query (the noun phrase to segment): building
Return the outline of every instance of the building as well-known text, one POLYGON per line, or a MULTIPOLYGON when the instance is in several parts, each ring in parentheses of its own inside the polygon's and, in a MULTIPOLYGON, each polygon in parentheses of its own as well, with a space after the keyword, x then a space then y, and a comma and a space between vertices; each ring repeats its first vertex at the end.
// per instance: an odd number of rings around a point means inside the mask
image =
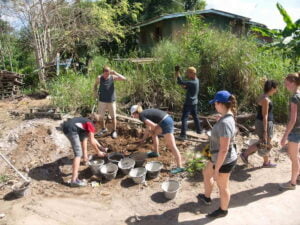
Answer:
POLYGON ((218 10, 213 9, 201 10, 170 14, 157 17, 136 25, 135 28, 139 28, 138 44, 141 49, 145 51, 149 51, 153 46, 161 40, 167 38, 172 40, 181 35, 180 33, 184 32, 184 26, 187 22, 187 16, 195 15, 201 17, 205 23, 210 24, 219 29, 230 30, 239 36, 243 35, 247 35, 250 30, 251 26, 267 27, 265 25, 251 21, 249 18, 234 14, 218 10))

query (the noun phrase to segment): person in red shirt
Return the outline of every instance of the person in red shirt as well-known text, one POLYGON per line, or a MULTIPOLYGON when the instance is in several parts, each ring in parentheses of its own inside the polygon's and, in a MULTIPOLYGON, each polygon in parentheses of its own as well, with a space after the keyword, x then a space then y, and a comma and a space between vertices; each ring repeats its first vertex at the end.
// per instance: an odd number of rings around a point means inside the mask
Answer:
POLYGON ((95 128, 91 120, 81 117, 76 117, 67 121, 63 123, 62 128, 64 133, 69 140, 72 146, 75 156, 73 161, 72 172, 71 186, 74 187, 86 186, 86 183, 78 179, 78 172, 81 158, 83 155, 83 159, 86 163, 88 161, 87 150, 87 145, 88 139, 99 157, 105 157, 107 149, 100 145, 98 141, 94 138, 95 128))

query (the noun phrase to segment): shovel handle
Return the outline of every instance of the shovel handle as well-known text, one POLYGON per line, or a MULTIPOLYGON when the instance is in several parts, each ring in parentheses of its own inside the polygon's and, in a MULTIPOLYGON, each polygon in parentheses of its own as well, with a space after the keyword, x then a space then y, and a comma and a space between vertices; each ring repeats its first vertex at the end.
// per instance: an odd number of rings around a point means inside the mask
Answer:
POLYGON ((0 155, 5 162, 12 168, 13 168, 18 175, 24 180, 27 182, 30 182, 30 180, 26 178, 23 174, 18 171, 17 168, 15 168, 5 156, 4 156, 1 152, 0 155))

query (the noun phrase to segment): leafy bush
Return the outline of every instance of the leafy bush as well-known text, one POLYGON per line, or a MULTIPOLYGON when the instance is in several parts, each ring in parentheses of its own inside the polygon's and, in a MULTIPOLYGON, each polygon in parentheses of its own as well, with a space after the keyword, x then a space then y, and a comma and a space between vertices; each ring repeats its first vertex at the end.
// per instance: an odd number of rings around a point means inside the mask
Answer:
MULTIPOLYGON (((128 61, 113 61, 103 57, 95 57, 89 68, 89 76, 85 77, 70 73, 60 77, 50 85, 52 90, 50 91, 58 105, 64 109, 70 109, 91 108, 93 103, 93 95, 92 90, 95 77, 100 73, 103 65, 108 64, 113 69, 127 77, 127 82, 116 82, 118 101, 128 105, 140 102, 146 107, 166 107, 170 110, 181 111, 184 98, 184 90, 176 82, 174 75, 174 66, 178 64, 182 67, 181 74, 189 65, 197 68, 201 85, 199 99, 199 108, 201 112, 211 112, 212 107, 207 102, 213 98, 216 91, 226 89, 237 96, 240 111, 253 111, 256 104, 255 100, 263 90, 263 84, 266 79, 274 79, 282 83, 285 75, 293 70, 289 61, 282 56, 281 52, 265 51, 258 46, 254 37, 238 37, 228 31, 221 31, 204 24, 197 18, 191 16, 189 25, 186 29, 186 34, 174 41, 162 40, 153 50, 152 55, 155 60, 148 64, 139 64, 128 61)), ((288 97, 284 87, 280 84, 279 91, 274 97, 274 107, 276 119, 282 121, 286 118, 288 97)))
POLYGON ((194 176, 197 172, 199 172, 205 167, 206 159, 204 157, 200 156, 193 155, 193 156, 188 157, 189 159, 187 161, 185 166, 186 170, 190 176, 194 176))
POLYGON ((53 97, 53 103, 57 106, 63 111, 89 111, 92 107, 95 102, 93 91, 93 85, 96 77, 90 76, 85 76, 77 74, 72 72, 68 72, 68 73, 60 76, 56 79, 49 83, 48 89, 50 93, 53 97))

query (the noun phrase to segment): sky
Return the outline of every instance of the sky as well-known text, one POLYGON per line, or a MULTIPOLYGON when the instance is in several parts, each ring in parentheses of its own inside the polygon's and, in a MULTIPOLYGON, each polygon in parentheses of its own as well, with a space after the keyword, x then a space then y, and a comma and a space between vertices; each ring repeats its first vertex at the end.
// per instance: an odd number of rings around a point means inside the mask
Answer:
MULTIPOLYGON (((211 8, 220 10, 240 15, 241 16, 247 17, 251 19, 251 21, 258 22, 267 25, 268 28, 273 29, 284 29, 285 24, 276 6, 276 3, 279 2, 285 9, 291 17, 293 21, 300 19, 300 0, 206 0, 207 5, 205 9, 211 9, 211 8)), ((10 21, 15 26, 20 25, 15 18, 4 17, 3 19, 10 21)))
POLYGON ((285 23, 284 22, 281 15, 276 7, 276 3, 279 2, 288 13, 294 22, 300 18, 300 0, 206 0, 207 5, 205 9, 211 9, 211 8, 229 12, 250 18, 251 18, 251 21, 257 22, 265 24, 268 28, 273 29, 280 29, 284 28, 285 23))

